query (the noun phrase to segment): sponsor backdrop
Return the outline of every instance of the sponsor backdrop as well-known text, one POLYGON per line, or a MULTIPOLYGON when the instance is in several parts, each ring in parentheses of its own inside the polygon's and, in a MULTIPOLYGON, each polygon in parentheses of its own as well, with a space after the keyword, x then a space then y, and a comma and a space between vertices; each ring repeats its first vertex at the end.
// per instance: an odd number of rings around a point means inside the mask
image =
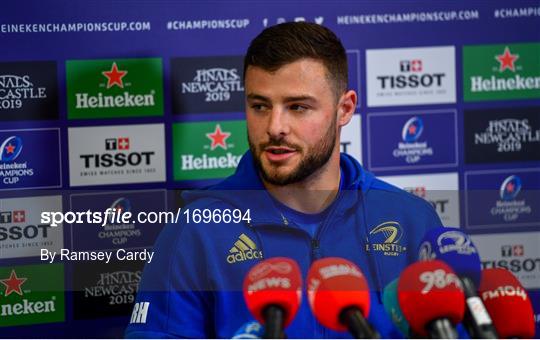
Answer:
MULTIPOLYGON (((144 262, 40 262, 40 250, 59 251, 64 248, 80 251, 114 250, 121 248, 144 251, 151 248, 164 224, 107 222, 103 226, 65 223, 56 226, 40 222, 41 211, 102 211, 113 208, 134 213, 173 210, 179 200, 170 193, 211 184, 233 173, 248 145, 244 112, 243 56, 250 40, 266 27, 287 21, 307 21, 328 26, 341 38, 348 52, 349 86, 360 94, 356 113, 350 124, 342 130, 341 150, 354 156, 368 169, 389 182, 431 202, 446 226, 463 228, 477 242, 484 267, 509 268, 530 292, 537 317, 540 313, 540 5, 539 1, 494 1, 412 2, 368 1, 343 3, 330 1, 249 2, 98 1, 45 2, 33 1, 2 3, 0 14, 0 299, 0 325, 2 337, 121 337, 129 318, 144 262)), ((249 237, 238 244, 249 248, 249 237)))

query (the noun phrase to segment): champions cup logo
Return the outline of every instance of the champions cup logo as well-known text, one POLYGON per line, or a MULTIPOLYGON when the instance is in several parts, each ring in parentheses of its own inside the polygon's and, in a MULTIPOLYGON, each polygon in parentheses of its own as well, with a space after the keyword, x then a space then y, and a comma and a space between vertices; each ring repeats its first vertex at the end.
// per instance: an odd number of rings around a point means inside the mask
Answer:
POLYGON ((531 143, 540 143, 540 129, 533 130, 528 119, 503 119, 499 120, 491 120, 484 132, 474 134, 474 142, 476 145, 481 144, 485 145, 496 144, 497 146, 497 152, 501 153, 516 152, 522 150, 522 144, 531 143))
POLYGON ((522 187, 521 180, 518 176, 513 175, 508 177, 503 181, 503 182, 500 189, 500 198, 504 201, 510 201, 515 199, 519 193, 522 187))
MULTIPOLYGON (((132 238, 141 236, 141 230, 134 225, 133 223, 123 224, 114 223, 112 216, 106 215, 106 223, 97 235, 101 239, 110 239, 112 243, 117 246, 125 244, 132 238)), ((112 203, 109 209, 117 216, 122 216, 124 213, 132 211, 132 205, 129 199, 122 197, 120 197, 112 203)))
POLYGON ((230 100, 232 92, 240 92, 244 91, 241 78, 237 69, 233 68, 229 69, 216 67, 218 68, 198 69, 195 76, 191 82, 181 82, 181 88, 182 94, 188 93, 190 94, 205 93, 205 102, 226 102, 230 100))
POLYGON ((367 251, 373 250, 374 251, 381 252, 387 256, 397 256, 406 251, 406 247, 400 244, 403 234, 402 228, 398 222, 384 222, 370 231, 370 242, 366 246, 367 251))
POLYGON ((35 88, 33 84, 30 80, 30 76, 28 75, 23 76, 13 75, 0 75, 0 109, 5 109, 5 110, 22 108, 24 99, 46 99, 47 97, 45 87, 41 87, 35 88))
POLYGON ((492 216, 502 216, 505 221, 515 221, 523 214, 531 214, 532 211, 531 206, 527 205, 526 200, 516 200, 522 188, 522 183, 521 178, 516 175, 510 175, 502 183, 499 192, 500 200, 497 200, 495 206, 491 208, 491 212, 492 216))
POLYGON ((0 146, 0 176, 4 184, 14 184, 18 183, 21 177, 32 176, 34 175, 34 169, 28 167, 27 161, 20 163, 15 162, 21 153, 23 148, 23 139, 17 136, 10 136, 4 140, 0 146))
POLYGON ((407 121, 403 126, 401 135, 403 142, 398 143, 398 148, 393 150, 393 155, 395 158, 399 158, 403 157, 407 163, 412 164, 419 162, 424 157, 433 155, 433 148, 428 146, 427 142, 418 142, 418 141, 424 130, 424 125, 423 121, 420 117, 414 116, 407 121))
POLYGON ((21 138, 16 136, 12 136, 3 141, 0 147, 0 162, 5 163, 14 161, 18 157, 22 150, 23 146, 23 142, 21 138))
POLYGON ((475 247, 473 246, 472 241, 469 236, 460 232, 456 231, 449 231, 440 235, 437 240, 437 243, 440 253, 443 254, 450 252, 455 252, 461 255, 469 255, 477 252, 475 247))

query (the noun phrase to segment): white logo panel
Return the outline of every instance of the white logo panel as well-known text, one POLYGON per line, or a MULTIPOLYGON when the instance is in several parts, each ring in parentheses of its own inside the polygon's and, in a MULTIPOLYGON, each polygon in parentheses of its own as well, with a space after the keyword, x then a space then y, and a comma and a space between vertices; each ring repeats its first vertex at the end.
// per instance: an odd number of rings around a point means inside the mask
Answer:
POLYGON ((76 127, 68 129, 69 149, 70 177, 71 186, 136 183, 159 182, 165 181, 166 176, 165 172, 164 129, 163 124, 149 124, 147 125, 132 125, 93 127, 76 127))
POLYGON ((449 227, 458 227, 460 224, 459 210, 458 173, 443 173, 441 174, 428 174, 414 175, 392 176, 380 177, 380 179, 418 196, 423 198, 432 204, 440 218, 444 226, 449 227))
POLYGON ((512 272, 526 289, 540 289, 540 232, 528 232, 522 233, 487 234, 483 235, 470 235, 478 250, 482 263, 482 268, 503 268, 512 272))
POLYGON ((361 118, 360 114, 354 114, 350 122, 342 128, 341 133, 341 137, 340 141, 341 147, 341 151, 350 155, 362 163, 362 155, 361 142, 362 138, 361 131, 361 118))
POLYGON ((0 259, 28 257, 39 256, 41 249, 45 249, 58 252, 63 248, 63 226, 60 222, 55 228, 46 223, 41 223, 41 214, 44 212, 62 212, 62 196, 41 196, 39 197, 9 198, 0 200, 0 259))
POLYGON ((369 107, 426 104, 449 103, 456 103, 455 58, 455 46, 444 46, 442 47, 379 49, 366 51, 367 79, 367 103, 369 107))

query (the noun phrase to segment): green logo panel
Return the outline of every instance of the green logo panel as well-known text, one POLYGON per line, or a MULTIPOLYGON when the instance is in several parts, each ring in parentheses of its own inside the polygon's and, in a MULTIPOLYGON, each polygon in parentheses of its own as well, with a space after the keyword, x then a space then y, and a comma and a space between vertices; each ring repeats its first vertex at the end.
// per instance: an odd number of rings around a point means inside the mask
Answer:
POLYGON ((463 47, 463 67, 464 101, 470 101, 540 98, 540 43, 524 43, 522 44, 510 44, 467 46, 463 47))
POLYGON ((233 174, 241 157, 248 148, 246 124, 244 120, 240 121, 202 122, 174 123, 173 128, 173 153, 174 179, 178 181, 185 180, 217 179, 226 177, 233 174))
POLYGON ((27 325, 58 322, 65 322, 64 285, 64 268, 62 264, 48 264, 45 265, 9 266, 0 268, 0 327, 7 326, 27 325))
POLYGON ((82 60, 66 61, 68 113, 68 119, 81 119, 127 117, 156 116, 163 116, 163 86, 162 63, 161 58, 143 58, 139 59, 82 60))

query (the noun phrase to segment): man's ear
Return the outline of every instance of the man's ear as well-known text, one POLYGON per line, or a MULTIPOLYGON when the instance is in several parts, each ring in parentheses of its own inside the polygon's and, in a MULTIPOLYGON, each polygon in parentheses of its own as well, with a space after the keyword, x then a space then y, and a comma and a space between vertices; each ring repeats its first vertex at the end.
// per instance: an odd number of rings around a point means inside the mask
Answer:
POLYGON ((338 113, 337 121, 339 128, 349 123, 356 109, 357 99, 357 93, 353 90, 349 90, 342 95, 339 101, 337 113, 338 113))

